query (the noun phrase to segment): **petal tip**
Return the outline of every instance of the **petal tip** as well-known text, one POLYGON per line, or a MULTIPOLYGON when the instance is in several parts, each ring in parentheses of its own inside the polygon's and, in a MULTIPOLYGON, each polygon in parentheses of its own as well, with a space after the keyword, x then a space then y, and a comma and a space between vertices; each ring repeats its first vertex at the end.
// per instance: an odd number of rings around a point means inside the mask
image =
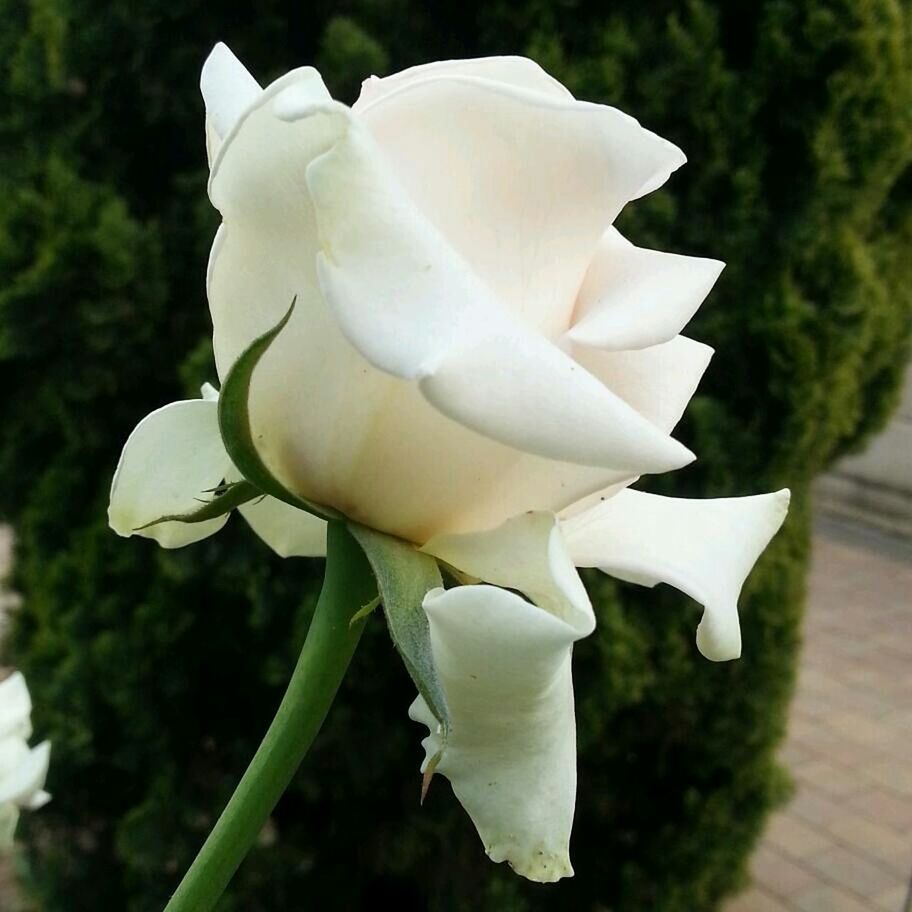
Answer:
MULTIPOLYGON (((686 446, 673 438, 667 438, 675 445, 674 454, 674 463, 668 468, 659 471, 673 471, 682 468, 696 461, 697 457, 695 453, 686 446)), ((671 460, 671 453, 669 457, 671 460)))
MULTIPOLYGON (((723 632, 717 629, 712 631, 708 609, 704 614, 702 619, 697 626, 697 648, 702 656, 712 662, 730 662, 741 658, 741 629, 736 608, 733 612, 724 612, 724 616, 734 621, 733 628, 723 632)), ((718 616, 723 616, 723 612, 717 612, 718 616)))
POLYGON ((703 620, 697 627, 696 642, 697 648, 703 657, 712 662, 719 663, 741 659, 742 649, 740 631, 734 636, 725 638, 711 635, 703 620))
POLYGON ((200 88, 205 97, 219 75, 219 71, 224 72, 224 68, 232 68, 243 67, 236 56, 224 42, 217 41, 203 62, 200 75, 200 88))
POLYGON ((502 843, 495 843, 485 846, 485 850, 490 859, 497 863, 506 862, 513 871, 528 880, 538 883, 554 883, 562 879, 574 876, 574 872, 566 849, 555 850, 544 847, 532 850, 526 846, 520 846, 511 840, 506 840, 502 843))
POLYGON ((347 110, 343 105, 319 94, 323 84, 322 79, 318 71, 312 67, 303 67, 294 72, 298 78, 275 95, 272 104, 272 111, 279 120, 290 124, 318 114, 346 116, 347 110))

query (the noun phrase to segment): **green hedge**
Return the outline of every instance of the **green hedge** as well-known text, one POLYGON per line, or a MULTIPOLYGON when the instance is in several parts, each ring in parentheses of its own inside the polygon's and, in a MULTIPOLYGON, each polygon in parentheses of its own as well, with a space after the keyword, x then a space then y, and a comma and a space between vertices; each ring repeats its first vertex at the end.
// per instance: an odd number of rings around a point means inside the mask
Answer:
POLYGON ((690 332, 718 350, 680 434, 701 458, 695 466, 653 482, 654 489, 683 494, 742 494, 791 485, 796 493, 791 517, 753 575, 741 606, 746 648, 741 662, 712 666, 694 651, 696 606, 669 590, 645 591, 592 577, 600 629, 575 650, 581 782, 572 850, 578 876, 555 887, 536 887, 487 862, 469 820, 442 781, 418 808, 419 728, 404 715, 413 692, 379 620, 373 621, 324 733, 221 910, 360 909, 388 900, 407 910, 583 910, 703 912, 738 885, 765 816, 788 787, 773 759, 792 685, 808 547, 810 482, 817 473, 883 423, 895 399, 910 326, 912 14, 908 0, 601 2, 577 0, 421 4, 407 0, 261 4, 245 9, 219 0, 139 4, 122 0, 0 0, 0 513, 19 533, 14 584, 25 597, 4 657, 23 669, 33 690, 37 730, 54 740, 50 806, 23 822, 23 868, 36 908, 50 912, 108 909, 158 912, 243 769, 276 704, 302 640, 320 574, 319 563, 277 560, 238 522, 214 539, 176 553, 112 535, 104 524, 107 490, 121 444, 139 416, 213 377, 202 275, 215 219, 206 199, 199 67, 214 40, 224 38, 263 80, 302 62, 318 61, 334 89, 350 101, 362 76, 434 58, 528 52, 583 97, 615 103, 684 147, 693 163, 623 216, 623 228, 641 244, 724 258, 730 265, 690 332))

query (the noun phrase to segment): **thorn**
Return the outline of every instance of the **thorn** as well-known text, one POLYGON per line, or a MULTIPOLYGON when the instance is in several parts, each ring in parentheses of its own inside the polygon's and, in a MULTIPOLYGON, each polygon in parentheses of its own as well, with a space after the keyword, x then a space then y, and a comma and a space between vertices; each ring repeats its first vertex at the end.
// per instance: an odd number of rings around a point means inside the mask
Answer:
POLYGON ((422 782, 420 798, 420 804, 422 806, 427 795, 430 785, 435 773, 435 770, 429 767, 424 773, 422 777, 422 782))
POLYGON ((424 771, 422 779, 422 785, 420 799, 420 805, 423 805, 425 799, 429 789, 432 780, 438 765, 442 757, 442 750, 441 748, 427 764, 424 771))

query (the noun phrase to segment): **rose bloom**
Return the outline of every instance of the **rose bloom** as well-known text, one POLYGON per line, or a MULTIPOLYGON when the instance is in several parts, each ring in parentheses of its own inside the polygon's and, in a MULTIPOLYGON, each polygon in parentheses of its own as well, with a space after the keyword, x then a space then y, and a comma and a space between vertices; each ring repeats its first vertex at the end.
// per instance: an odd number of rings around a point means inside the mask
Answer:
MULTIPOLYGON (((217 372, 223 382, 240 354, 296 307, 253 373, 249 394, 250 424, 258 455, 286 491, 415 545, 453 568, 470 584, 431 591, 425 599, 433 658, 449 703, 451 731, 444 746, 437 721, 420 696, 409 713, 429 726, 425 764, 443 748, 438 768, 472 817, 490 857, 537 881, 571 875, 568 848, 575 798, 575 730, 570 663, 573 643, 593 630, 596 619, 576 567, 593 567, 642 586, 672 583, 705 606, 696 644, 707 658, 726 661, 741 654, 737 601, 745 577, 785 517, 789 492, 730 499, 678 500, 631 490, 638 476, 681 468, 695 456, 671 435, 712 356, 710 347, 679 334, 719 277, 723 263, 635 247, 611 225, 626 204, 660 187, 686 159, 681 150, 614 108, 581 101, 529 59, 510 57, 438 62, 367 82, 352 108, 332 100, 316 69, 297 68, 263 89, 224 45, 216 46, 203 68, 210 199, 222 217, 206 275, 217 372)), ((117 533, 150 536, 166 547, 182 546, 217 531, 228 516, 196 524, 150 521, 191 511, 216 485, 239 478, 219 435, 217 392, 207 386, 201 399, 172 403, 146 417, 129 438, 114 480, 109 517, 117 533)), ((266 496, 239 508, 258 534, 282 556, 323 554, 324 521, 266 496)))
POLYGON ((46 741, 30 749, 26 740, 31 736, 31 699, 23 676, 17 671, 0 683, 0 853, 11 847, 21 808, 33 810, 40 808, 50 800, 50 796, 44 789, 50 755, 50 742, 46 741))

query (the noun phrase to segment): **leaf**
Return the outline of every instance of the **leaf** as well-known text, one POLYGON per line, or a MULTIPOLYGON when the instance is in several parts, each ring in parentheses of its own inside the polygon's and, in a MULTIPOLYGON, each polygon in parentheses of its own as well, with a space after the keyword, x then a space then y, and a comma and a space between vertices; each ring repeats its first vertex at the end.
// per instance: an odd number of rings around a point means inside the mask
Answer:
POLYGON ((286 313, 276 326, 253 341, 234 363, 224 383, 219 397, 218 414, 220 431, 227 453, 242 476, 261 491, 279 500, 324 519, 344 517, 333 509, 312 503, 289 492, 272 474, 261 458, 254 444, 249 415, 249 392, 254 370, 262 357, 291 318, 296 302, 296 297, 286 313))
POLYGON ((214 519, 227 513, 239 506, 263 495, 263 492, 248 481, 242 480, 215 489, 216 496, 210 501, 203 502, 203 506, 196 510, 188 513, 166 515, 153 520, 133 530, 139 531, 160 523, 172 521, 187 523, 198 523, 214 519))
POLYGON ((395 646, 402 658, 409 674, 427 705, 441 726, 441 741, 445 743, 450 727, 450 717, 442 684, 433 661, 428 620, 422 605, 425 596, 430 590, 442 587, 442 578, 435 559, 420 552, 407 542, 355 523, 349 523, 349 529, 364 550, 376 577, 388 628, 395 646))

